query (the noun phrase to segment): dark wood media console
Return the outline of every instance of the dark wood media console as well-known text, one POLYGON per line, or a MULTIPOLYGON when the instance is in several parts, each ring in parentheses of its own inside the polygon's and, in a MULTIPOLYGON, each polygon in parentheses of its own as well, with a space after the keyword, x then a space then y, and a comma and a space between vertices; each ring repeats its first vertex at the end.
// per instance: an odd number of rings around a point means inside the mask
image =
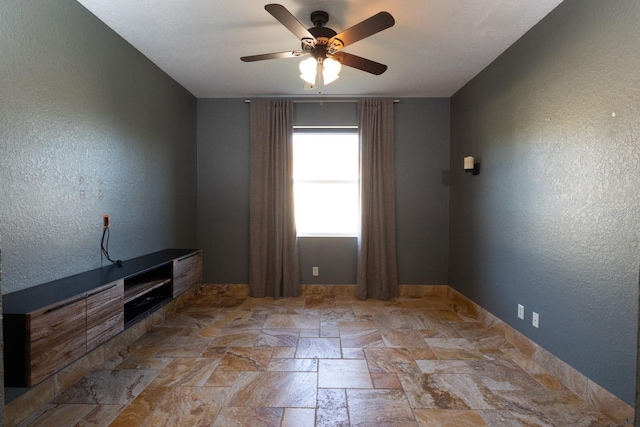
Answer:
POLYGON ((111 265, 47 283, 3 296, 5 387, 32 387, 110 339, 152 311, 202 282, 202 254, 200 250, 178 249, 169 249, 125 261, 122 267, 111 265))

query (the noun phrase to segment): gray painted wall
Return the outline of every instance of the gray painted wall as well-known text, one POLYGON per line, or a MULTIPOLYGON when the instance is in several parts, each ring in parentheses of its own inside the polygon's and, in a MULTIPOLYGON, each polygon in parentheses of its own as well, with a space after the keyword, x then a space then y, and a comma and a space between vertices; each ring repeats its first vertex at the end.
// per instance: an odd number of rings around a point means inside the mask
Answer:
POLYGON ((395 131, 396 215, 398 278, 400 284, 427 284, 432 285, 448 283, 449 197, 449 99, 439 98, 430 99, 403 99, 395 107, 395 131))
POLYGON ((20 1, 0 1, 0 44, 2 48, 0 71, 0 220, 3 269, 2 288, 7 293, 101 266, 100 243, 103 213, 110 214, 112 223, 110 249, 112 257, 126 259, 169 247, 191 247, 196 245, 196 99, 74 0, 20 1))
POLYGON ((197 130, 198 152, 197 165, 198 247, 203 250, 203 274, 205 283, 238 283, 247 284, 249 280, 248 262, 249 258, 249 158, 250 153, 249 104, 241 99, 197 99, 197 130))
POLYGON ((635 390, 637 289, 640 252, 640 145, 637 138, 640 127, 640 3, 635 0, 608 2, 597 0, 567 0, 451 98, 451 199, 450 282, 452 286, 593 380, 631 404, 635 390), (471 176, 461 170, 465 154, 482 158, 481 175, 471 176), (531 327, 532 310, 540 313, 540 329, 531 327), (526 318, 523 322, 516 317, 518 303, 525 305, 526 318))
MULTIPOLYGON (((401 283, 422 284, 443 284, 447 282, 448 220, 449 189, 447 181, 449 164, 449 99, 403 99, 395 107, 396 177, 396 188, 399 279, 401 283)), ((249 106, 242 99, 198 99, 198 244, 204 251, 204 281, 212 283, 248 283, 249 165, 249 106)), ((301 283, 355 284, 356 238, 300 238, 299 243, 301 283), (320 267, 320 276, 312 277, 311 266, 320 267)), ((348 125, 357 123, 357 104, 339 103, 311 104, 297 103, 295 111, 295 124, 333 124, 348 125)))

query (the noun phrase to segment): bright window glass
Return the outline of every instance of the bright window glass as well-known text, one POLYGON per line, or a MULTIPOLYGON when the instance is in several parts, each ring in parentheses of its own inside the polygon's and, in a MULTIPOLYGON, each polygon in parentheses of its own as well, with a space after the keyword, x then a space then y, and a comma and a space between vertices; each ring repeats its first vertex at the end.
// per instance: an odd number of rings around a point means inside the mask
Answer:
POLYGON ((298 236, 357 236, 359 221, 359 149, 357 128, 347 129, 313 129, 295 130, 293 137, 294 188, 296 227, 298 236))

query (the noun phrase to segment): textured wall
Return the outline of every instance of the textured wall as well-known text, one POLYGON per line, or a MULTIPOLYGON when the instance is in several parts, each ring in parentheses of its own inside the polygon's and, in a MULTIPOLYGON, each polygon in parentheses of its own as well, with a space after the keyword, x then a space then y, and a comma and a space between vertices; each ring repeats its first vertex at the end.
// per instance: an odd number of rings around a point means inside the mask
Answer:
POLYGON ((413 99, 409 98, 395 105, 395 133, 396 215, 398 278, 400 284, 448 284, 449 195, 449 99, 442 98, 422 99, 413 99))
POLYGON ((636 1, 565 0, 561 5, 455 95, 451 99, 451 231, 450 284, 584 374, 631 404, 635 388, 636 326, 640 230, 640 102, 640 3, 636 1), (467 154, 481 158, 481 174, 475 177, 462 172, 462 158, 467 154), (531 311, 540 313, 540 329, 531 327, 531 311), (525 305, 526 321, 517 320, 517 303, 525 305))
POLYGON ((197 109, 198 173, 197 195, 198 203, 198 247, 203 249, 204 283, 238 283, 247 284, 249 280, 248 262, 249 258, 249 158, 250 151, 249 104, 242 99, 198 99, 197 109))
MULTIPOLYGON (((449 106, 449 99, 403 99, 395 105, 396 179, 397 222, 399 279, 401 283, 422 284, 444 284, 447 279, 448 228, 449 106)), ((205 281, 215 283, 248 283, 249 132, 249 107, 242 99, 199 99, 198 107, 198 246, 204 249, 205 281)), ((356 238, 300 238, 301 283, 354 283, 356 266, 356 238), (311 265, 320 267, 320 277, 311 276, 311 265)), ((310 104, 296 104, 295 124, 337 124, 346 125, 357 123, 357 104, 340 103, 310 104)))
POLYGON ((3 291, 10 292, 101 266, 100 245, 102 214, 110 213, 112 225, 110 248, 113 257, 125 259, 168 247, 195 246, 196 190, 196 99, 74 0, 27 1, 9 0, 0 3, 0 43, 2 50, 0 73, 0 225, 2 231, 3 269, 3 291))

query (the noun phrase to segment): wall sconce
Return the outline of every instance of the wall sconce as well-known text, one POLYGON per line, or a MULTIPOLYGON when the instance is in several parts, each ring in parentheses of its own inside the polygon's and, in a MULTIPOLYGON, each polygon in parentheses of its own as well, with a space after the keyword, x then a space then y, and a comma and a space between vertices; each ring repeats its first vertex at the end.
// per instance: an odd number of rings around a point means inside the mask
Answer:
POLYGON ((478 175, 480 172, 480 164, 475 162, 474 157, 472 156, 468 156, 464 157, 464 168, 465 172, 469 172, 473 175, 478 175))

